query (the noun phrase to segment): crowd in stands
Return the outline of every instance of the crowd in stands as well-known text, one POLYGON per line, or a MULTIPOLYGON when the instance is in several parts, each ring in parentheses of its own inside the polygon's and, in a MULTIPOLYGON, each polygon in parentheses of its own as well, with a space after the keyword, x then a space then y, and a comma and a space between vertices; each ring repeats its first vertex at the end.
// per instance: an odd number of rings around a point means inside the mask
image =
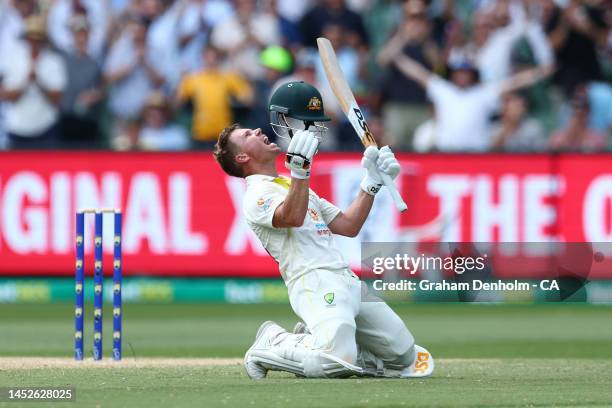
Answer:
POLYGON ((398 150, 425 152, 488 151, 523 152, 560 151, 596 152, 612 150, 612 0, 0 0, 0 149, 105 148, 120 150, 170 150, 211 149, 222 129, 234 122, 263 129, 274 140, 267 113, 268 97, 284 81, 303 80, 320 88, 327 113, 332 119, 322 150, 355 150, 362 149, 329 88, 316 48, 316 37, 325 36, 332 42, 343 70, 379 141, 398 150))

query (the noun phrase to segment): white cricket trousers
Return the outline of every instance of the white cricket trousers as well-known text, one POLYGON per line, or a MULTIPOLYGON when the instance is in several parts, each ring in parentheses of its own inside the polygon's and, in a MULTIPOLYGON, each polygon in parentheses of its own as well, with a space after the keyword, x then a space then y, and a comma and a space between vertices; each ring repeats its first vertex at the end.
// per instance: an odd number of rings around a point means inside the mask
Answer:
POLYGON ((352 364, 356 363, 358 351, 371 353, 385 364, 407 367, 414 361, 414 338, 400 317, 384 302, 368 292, 367 286, 351 271, 347 269, 339 271, 319 270, 307 273, 292 283, 289 288, 289 299, 294 312, 303 320, 314 337, 315 347, 352 364))

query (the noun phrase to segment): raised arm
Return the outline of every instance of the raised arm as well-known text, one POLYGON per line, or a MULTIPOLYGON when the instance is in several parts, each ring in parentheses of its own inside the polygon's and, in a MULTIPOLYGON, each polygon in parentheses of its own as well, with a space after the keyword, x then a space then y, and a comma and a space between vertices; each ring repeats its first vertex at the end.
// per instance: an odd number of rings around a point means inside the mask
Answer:
POLYGON ((292 181, 287 195, 284 202, 277 207, 274 213, 272 224, 275 228, 281 228, 300 227, 303 223, 306 216, 306 212, 308 208, 309 196, 309 180, 292 178, 292 181))
POLYGON ((310 169, 313 157, 317 150, 319 142, 314 133, 306 130, 304 131, 298 131, 291 139, 288 149, 285 165, 291 172, 291 184, 287 195, 284 202, 277 207, 273 216, 272 225, 277 228, 299 227, 303 224, 308 207, 309 197, 309 183, 310 169))
POLYGON ((406 76, 412 79, 418 83, 424 88, 426 88, 429 81, 433 74, 426 68, 406 55, 401 54, 394 57, 394 63, 397 68, 406 76))
POLYGON ((366 220, 372 207, 374 201, 374 197, 361 190, 353 201, 345 211, 338 214, 329 225, 329 228, 332 233, 349 237, 353 237, 357 236, 366 220))
POLYGON ((501 87, 501 93, 509 93, 530 86, 551 75, 554 71, 554 65, 546 65, 540 67, 532 68, 518 73, 503 81, 501 87))
POLYGON ((401 31, 398 31, 383 47, 379 52, 376 58, 377 63, 381 66, 385 67, 389 65, 397 55, 401 54, 402 50, 405 45, 407 40, 405 35, 403 35, 401 31))
POLYGON ((400 166, 393 153, 387 145, 379 150, 375 146, 371 146, 366 149, 362 162, 362 166, 366 169, 366 174, 360 185, 361 189, 357 196, 350 205, 345 212, 339 213, 328 226, 333 233, 350 237, 354 237, 358 235, 369 214, 373 204, 374 197, 382 187, 383 183, 380 173, 386 173, 392 179, 396 178, 400 171, 400 166))

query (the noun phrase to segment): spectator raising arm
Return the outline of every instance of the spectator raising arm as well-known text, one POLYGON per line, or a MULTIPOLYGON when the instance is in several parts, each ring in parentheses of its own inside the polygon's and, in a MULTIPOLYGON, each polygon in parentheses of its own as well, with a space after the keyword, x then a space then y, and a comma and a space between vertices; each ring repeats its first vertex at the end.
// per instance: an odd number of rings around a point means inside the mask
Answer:
POLYGON ((421 85, 422 87, 427 88, 428 82, 434 74, 423 66, 412 59, 404 55, 400 54, 400 55, 395 56, 394 61, 395 65, 402 73, 415 81, 421 85))
POLYGON ((107 85, 112 85, 122 80, 127 77, 137 68, 137 64, 128 64, 128 65, 112 70, 104 75, 104 79, 107 85))
POLYGON ((550 76, 554 71, 554 66, 550 65, 528 69, 518 73, 501 82, 501 90, 502 94, 513 92, 520 89, 534 85, 541 80, 550 76))
POLYGON ((403 31, 398 31, 390 40, 380 51, 377 56, 377 61, 380 66, 385 67, 389 65, 393 60, 397 56, 401 54, 402 50, 406 43, 406 39, 402 32, 403 31))

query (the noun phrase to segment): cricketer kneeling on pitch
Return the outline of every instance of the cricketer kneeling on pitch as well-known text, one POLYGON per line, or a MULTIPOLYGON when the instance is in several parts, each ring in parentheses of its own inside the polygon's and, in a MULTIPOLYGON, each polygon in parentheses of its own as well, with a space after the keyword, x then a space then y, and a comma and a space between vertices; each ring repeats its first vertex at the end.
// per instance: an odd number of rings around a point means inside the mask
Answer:
POLYGON ((290 137, 285 164, 292 178, 277 175, 276 160, 282 150, 259 129, 247 129, 234 125, 221 132, 215 151, 215 157, 224 171, 230 175, 246 179, 247 189, 244 197, 243 210, 248 224, 277 263, 288 290, 291 307, 304 323, 299 322, 291 333, 272 321, 263 322, 257 333, 255 341, 245 355, 244 364, 248 376, 255 379, 265 378, 269 370, 287 371, 306 377, 346 377, 354 375, 384 377, 421 377, 431 375, 434 368, 433 358, 426 349, 415 344, 414 337, 400 318, 388 305, 368 292, 367 286, 355 275, 334 243, 334 234, 356 237, 371 210, 374 198, 383 185, 382 173, 393 179, 400 173, 400 166, 390 148, 369 146, 365 151, 362 162, 365 173, 359 193, 347 210, 342 211, 309 188, 310 169, 319 144, 318 135, 324 127, 318 123, 327 121, 320 93, 313 87, 301 81, 283 84, 270 99, 271 124, 277 135, 290 137))

